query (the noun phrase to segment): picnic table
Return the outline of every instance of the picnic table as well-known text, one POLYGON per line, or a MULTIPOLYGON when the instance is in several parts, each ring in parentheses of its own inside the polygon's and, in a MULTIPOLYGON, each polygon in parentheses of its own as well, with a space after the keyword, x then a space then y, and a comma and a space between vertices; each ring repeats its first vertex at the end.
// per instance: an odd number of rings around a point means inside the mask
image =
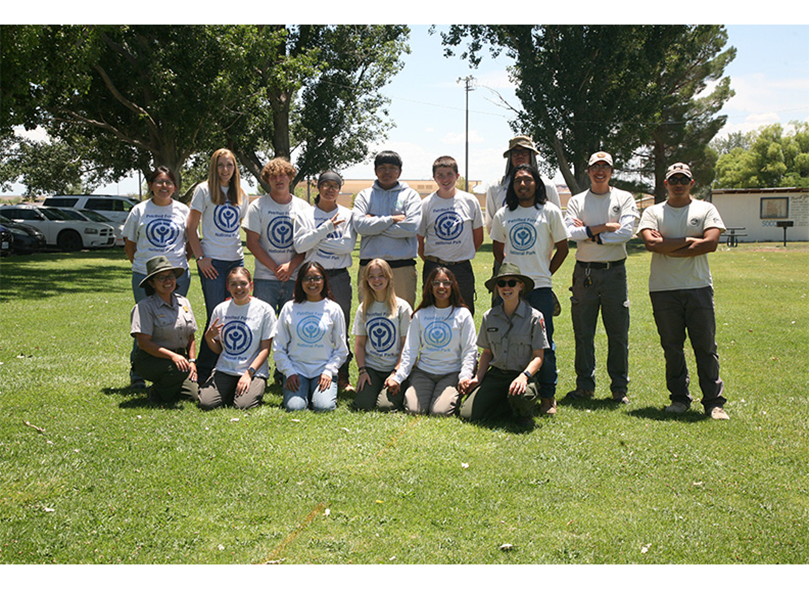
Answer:
POLYGON ((747 233, 740 233, 746 230, 746 227, 728 227, 726 235, 727 241, 727 245, 730 247, 738 247, 738 237, 747 236, 747 233))

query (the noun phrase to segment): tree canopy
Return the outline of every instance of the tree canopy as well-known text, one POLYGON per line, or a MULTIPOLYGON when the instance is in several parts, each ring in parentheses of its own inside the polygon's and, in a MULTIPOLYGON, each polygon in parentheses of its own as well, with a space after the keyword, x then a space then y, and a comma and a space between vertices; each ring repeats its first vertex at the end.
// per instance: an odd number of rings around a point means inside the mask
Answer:
MULTIPOLYGON (((791 122, 793 129, 785 133, 780 124, 770 125, 733 138, 730 145, 741 144, 722 154, 717 161, 714 188, 763 188, 786 187, 809 187, 809 122, 791 122)), ((717 141, 714 145, 720 150, 726 142, 717 141)))
POLYGON ((223 145, 232 148, 243 166, 258 177, 264 159, 277 156, 290 157, 298 149, 299 178, 328 166, 340 168, 367 157, 367 141, 383 134, 388 124, 382 117, 385 100, 379 91, 401 67, 400 54, 407 50, 408 28, 400 26, 101 26, 2 26, 3 71, 0 131, 7 137, 12 125, 42 126, 52 138, 79 149, 82 157, 94 159, 94 167, 105 169, 107 176, 118 180, 138 168, 145 173, 155 165, 168 165, 179 177, 192 156, 205 156, 223 145))
POLYGON ((446 55, 453 55, 456 47, 466 40, 467 46, 460 56, 476 67, 480 62, 485 44, 495 56, 503 51, 515 61, 509 71, 521 106, 511 124, 514 131, 532 135, 549 170, 558 167, 573 193, 585 189, 589 184, 586 169, 589 155, 598 150, 608 150, 621 164, 618 168, 640 175, 651 174, 680 147, 702 142, 704 147, 724 122, 712 119, 717 103, 720 108, 729 95, 729 82, 723 81, 709 100, 699 96, 708 81, 716 79, 735 52, 729 50, 720 58, 716 57, 727 39, 722 27, 652 26, 603 26, 453 25, 442 37, 446 55))

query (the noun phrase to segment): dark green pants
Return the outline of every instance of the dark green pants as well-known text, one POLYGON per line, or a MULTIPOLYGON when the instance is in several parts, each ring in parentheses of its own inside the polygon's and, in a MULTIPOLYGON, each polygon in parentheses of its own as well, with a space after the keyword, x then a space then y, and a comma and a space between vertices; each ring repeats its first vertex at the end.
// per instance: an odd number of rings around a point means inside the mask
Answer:
POLYGON ((362 390, 357 390, 351 408, 355 410, 360 410, 367 411, 375 409, 382 411, 402 410, 404 401, 404 392, 406 389, 406 382, 401 385, 398 395, 392 395, 384 385, 386 378, 390 375, 390 371, 386 372, 378 371, 370 367, 366 367, 367 373, 371 380, 371 382, 365 385, 362 390))
POLYGON ((169 403, 177 401, 181 395, 192 398, 195 402, 198 398, 198 384, 188 379, 190 373, 179 371, 172 360, 165 358, 160 358, 150 355, 139 348, 135 356, 134 365, 136 372, 143 378, 153 383, 153 389, 160 402, 169 403))
POLYGON ((461 418, 474 421, 496 418, 531 416, 538 396, 538 389, 534 378, 530 379, 523 395, 509 395, 509 388, 512 381, 520 375, 520 371, 505 371, 492 366, 486 373, 480 385, 466 397, 462 404, 460 414, 461 418))

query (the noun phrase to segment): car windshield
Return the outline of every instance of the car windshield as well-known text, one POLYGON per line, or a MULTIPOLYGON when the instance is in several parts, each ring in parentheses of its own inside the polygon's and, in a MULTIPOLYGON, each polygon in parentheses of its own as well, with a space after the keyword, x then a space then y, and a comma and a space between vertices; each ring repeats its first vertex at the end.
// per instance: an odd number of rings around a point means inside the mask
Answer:
POLYGON ((40 208, 39 210, 50 220, 54 221, 61 220, 73 220, 75 219, 61 209, 51 208, 40 208))
POLYGON ((100 222, 109 224, 110 220, 102 214, 92 210, 87 209, 80 211, 83 216, 92 221, 100 222))
POLYGON ((84 221, 88 220, 88 217, 82 212, 70 209, 59 209, 60 213, 64 213, 68 217, 73 220, 77 220, 84 221))

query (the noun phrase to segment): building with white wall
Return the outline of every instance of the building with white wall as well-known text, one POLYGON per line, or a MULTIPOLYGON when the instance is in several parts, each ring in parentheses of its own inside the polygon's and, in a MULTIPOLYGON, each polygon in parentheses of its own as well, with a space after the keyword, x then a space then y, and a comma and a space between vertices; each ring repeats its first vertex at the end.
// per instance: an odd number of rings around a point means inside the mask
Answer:
POLYGON ((755 242, 784 241, 784 230, 778 226, 779 222, 792 221, 794 225, 786 230, 787 241, 809 241, 809 188, 766 188, 762 189, 713 189, 711 200, 718 210, 727 228, 736 228, 742 235, 737 239, 741 242, 755 242))

